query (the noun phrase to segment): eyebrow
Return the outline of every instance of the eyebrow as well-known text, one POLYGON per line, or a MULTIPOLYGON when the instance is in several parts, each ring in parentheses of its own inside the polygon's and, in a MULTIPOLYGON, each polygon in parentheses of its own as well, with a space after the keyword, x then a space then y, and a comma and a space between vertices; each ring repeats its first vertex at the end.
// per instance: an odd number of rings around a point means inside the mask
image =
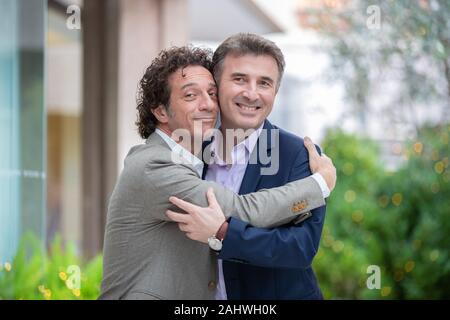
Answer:
POLYGON ((261 79, 271 83, 272 85, 275 81, 270 77, 264 76, 260 78, 263 78, 261 79))
MULTIPOLYGON (((182 90, 183 90, 188 87, 195 86, 199 85, 198 84, 194 82, 190 82, 192 83, 188 83, 182 86, 181 89, 182 90)), ((211 82, 210 84, 209 82, 209 87, 217 88, 216 84, 211 82)))
MULTIPOLYGON (((238 76, 245 77, 249 75, 243 73, 237 72, 231 74, 231 77, 236 77, 238 76)), ((262 76, 261 79, 269 82, 272 84, 275 82, 271 77, 266 76, 262 76)))
POLYGON ((235 72, 231 74, 231 77, 242 76, 244 77, 248 75, 243 73, 237 72, 235 72))

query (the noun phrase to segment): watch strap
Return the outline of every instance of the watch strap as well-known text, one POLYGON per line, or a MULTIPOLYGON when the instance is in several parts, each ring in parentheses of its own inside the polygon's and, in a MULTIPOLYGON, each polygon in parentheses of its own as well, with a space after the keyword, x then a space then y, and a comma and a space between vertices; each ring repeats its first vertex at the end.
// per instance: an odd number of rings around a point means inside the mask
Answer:
POLYGON ((226 235, 228 229, 229 223, 226 221, 224 221, 222 225, 220 227, 215 236, 217 236, 215 237, 221 241, 223 241, 226 235))

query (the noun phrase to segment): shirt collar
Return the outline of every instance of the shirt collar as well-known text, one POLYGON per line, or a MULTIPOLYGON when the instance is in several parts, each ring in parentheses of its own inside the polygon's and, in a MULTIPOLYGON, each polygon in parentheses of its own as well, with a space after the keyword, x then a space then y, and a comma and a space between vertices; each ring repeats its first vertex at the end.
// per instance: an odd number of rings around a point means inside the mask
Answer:
POLYGON ((204 164, 201 160, 179 144, 175 142, 172 138, 165 133, 159 129, 158 128, 154 130, 167 144, 174 153, 175 153, 183 159, 189 164, 193 166, 200 178, 202 176, 204 164))
MULTIPOLYGON (((263 128, 264 122, 261 126, 245 139, 238 144, 233 146, 232 153, 232 159, 233 163, 242 160, 242 155, 242 151, 245 151, 245 157, 248 157, 253 151, 255 147, 263 128)), ((213 159, 214 159, 213 163, 220 165, 226 165, 223 159, 221 159, 217 151, 219 147, 218 135, 217 130, 213 137, 211 144, 211 150, 213 153, 213 159)), ((247 162, 245 159, 245 163, 247 162)))

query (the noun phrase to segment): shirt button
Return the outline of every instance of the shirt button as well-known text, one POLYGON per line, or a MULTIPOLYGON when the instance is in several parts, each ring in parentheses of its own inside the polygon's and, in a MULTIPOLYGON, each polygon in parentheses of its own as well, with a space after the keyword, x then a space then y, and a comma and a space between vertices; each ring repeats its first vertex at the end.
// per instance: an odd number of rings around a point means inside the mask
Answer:
POLYGON ((208 284, 208 288, 211 292, 212 291, 216 289, 216 283, 214 281, 210 281, 208 284))

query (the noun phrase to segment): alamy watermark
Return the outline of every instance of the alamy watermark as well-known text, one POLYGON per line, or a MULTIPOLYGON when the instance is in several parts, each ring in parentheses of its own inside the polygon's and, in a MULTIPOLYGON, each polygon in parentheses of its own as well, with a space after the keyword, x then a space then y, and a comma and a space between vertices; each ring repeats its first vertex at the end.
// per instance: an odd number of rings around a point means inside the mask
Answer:
POLYGON ((367 279, 366 284, 368 289, 372 290, 377 289, 378 291, 381 287, 381 271, 379 266, 375 265, 369 265, 367 269, 367 274, 371 274, 370 275, 367 279))
POLYGON ((66 281, 66 285, 69 289, 74 290, 80 290, 81 288, 81 270, 79 266, 77 265, 71 265, 66 269, 68 276, 66 281))
MULTIPOLYGON (((279 129, 273 129, 269 130, 263 129, 257 134, 255 129, 226 129, 224 134, 221 130, 213 128, 203 131, 201 123, 195 123, 193 133, 187 129, 175 129, 171 135, 171 138, 185 149, 190 152, 197 155, 204 162, 209 165, 216 163, 220 158, 220 164, 227 165, 235 165, 260 164, 261 168, 260 175, 276 175, 279 169, 280 150, 279 141, 279 129), (240 157, 233 153, 233 148, 240 143, 251 153, 246 157, 240 157), (248 137, 258 134, 251 139, 248 137)), ((179 148, 178 150, 172 150, 171 158, 172 162, 179 164, 186 163, 186 157, 181 156, 179 148)))
POLYGON ((80 30, 81 28, 81 10, 79 6, 75 5, 70 5, 69 7, 68 5, 66 12, 69 16, 66 21, 66 25, 68 29, 73 30, 80 30))
POLYGON ((367 20, 366 21, 366 25, 369 30, 380 30, 381 28, 381 9, 379 6, 375 5, 370 5, 369 7, 368 5, 366 12, 368 16, 367 20))

